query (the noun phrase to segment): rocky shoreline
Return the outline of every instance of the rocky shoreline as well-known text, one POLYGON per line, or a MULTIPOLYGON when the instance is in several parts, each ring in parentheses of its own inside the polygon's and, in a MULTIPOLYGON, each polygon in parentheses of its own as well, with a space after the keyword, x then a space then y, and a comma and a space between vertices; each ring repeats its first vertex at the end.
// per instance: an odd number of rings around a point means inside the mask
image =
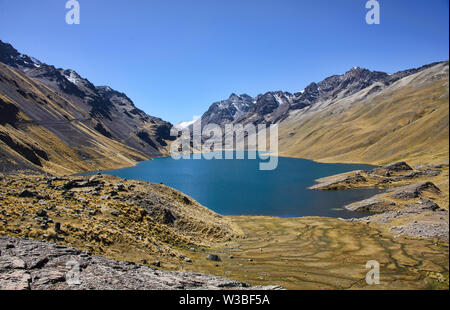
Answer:
POLYGON ((328 177, 317 180, 318 183, 310 188, 316 190, 340 190, 376 187, 384 190, 384 192, 367 199, 344 206, 348 210, 369 214, 365 217, 349 219, 350 222, 361 222, 381 224, 389 227, 395 235, 407 235, 425 238, 436 238, 449 241, 449 218, 448 205, 445 201, 445 196, 441 191, 432 181, 437 178, 448 176, 448 162, 434 165, 421 165, 413 168, 405 162, 397 162, 367 171, 355 171, 335 176, 328 177))

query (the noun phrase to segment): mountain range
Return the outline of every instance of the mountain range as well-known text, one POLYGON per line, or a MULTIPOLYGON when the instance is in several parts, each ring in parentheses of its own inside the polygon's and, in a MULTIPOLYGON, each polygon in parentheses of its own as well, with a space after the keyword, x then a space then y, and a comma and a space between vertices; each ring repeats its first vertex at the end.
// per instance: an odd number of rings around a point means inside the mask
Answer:
MULTIPOLYGON (((421 67, 397 72, 393 74, 354 67, 344 74, 331 76, 319 82, 309 84, 304 90, 294 93, 279 91, 272 91, 252 97, 246 94, 239 95, 233 94, 226 100, 213 103, 200 119, 202 128, 212 123, 222 126, 226 124, 267 124, 279 124, 279 148, 281 155, 306 158, 330 162, 355 162, 375 164, 382 164, 398 159, 409 159, 419 162, 423 156, 432 161, 448 160, 448 61, 432 63, 421 67)), ((246 139, 244 134, 236 139, 246 139)))
POLYGON ((437 62, 417 68, 408 70, 400 71, 394 74, 390 74, 356 67, 341 75, 333 75, 317 83, 313 82, 308 85, 304 90, 294 93, 279 91, 271 91, 258 95, 254 98, 246 94, 237 95, 233 93, 228 99, 213 103, 201 118, 203 125, 214 123, 219 125, 223 125, 227 123, 250 123, 257 124, 262 122, 269 123, 277 123, 283 120, 293 111, 309 109, 321 102, 335 102, 341 99, 352 95, 368 87, 372 86, 370 94, 378 92, 399 80, 410 75, 417 73, 441 63, 437 62))
MULTIPOLYGON (((397 159, 408 159, 419 162, 448 160, 448 61, 432 63, 421 67, 397 72, 392 74, 355 67, 343 74, 330 76, 319 82, 313 82, 299 92, 271 91, 252 97, 246 94, 233 94, 227 99, 213 103, 200 119, 203 127, 209 124, 279 124, 279 150, 281 155, 331 162, 353 162, 381 164, 397 159)), ((172 124, 143 112, 123 93, 106 86, 96 86, 73 70, 56 68, 27 55, 21 54, 11 45, 0 41, 0 171, 36 170, 57 174, 66 174, 89 170, 115 168, 133 165, 140 161, 168 154, 169 146, 174 138, 170 136, 172 124)), ((181 123, 178 127, 193 126, 196 121, 181 123)))

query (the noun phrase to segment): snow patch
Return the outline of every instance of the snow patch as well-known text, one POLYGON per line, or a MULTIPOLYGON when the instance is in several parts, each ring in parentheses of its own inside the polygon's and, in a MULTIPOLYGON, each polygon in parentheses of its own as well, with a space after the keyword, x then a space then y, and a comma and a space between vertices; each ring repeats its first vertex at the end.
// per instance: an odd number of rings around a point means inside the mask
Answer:
POLYGON ((174 126, 175 127, 179 129, 183 129, 186 128, 191 125, 195 123, 200 117, 198 115, 197 117, 193 117, 195 118, 191 121, 179 122, 181 123, 179 123, 174 126))
POLYGON ((80 79, 78 75, 73 70, 69 70, 69 74, 68 75, 66 74, 65 76, 67 80, 74 84, 78 85, 80 83, 80 79))

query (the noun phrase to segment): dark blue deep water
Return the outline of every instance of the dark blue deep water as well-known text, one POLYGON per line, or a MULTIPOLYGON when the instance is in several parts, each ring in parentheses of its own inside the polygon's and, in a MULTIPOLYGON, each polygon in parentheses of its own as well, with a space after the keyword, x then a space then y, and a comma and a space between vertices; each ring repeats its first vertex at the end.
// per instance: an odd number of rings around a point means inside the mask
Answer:
POLYGON ((270 171, 259 171, 259 160, 229 160, 183 159, 177 160, 167 157, 139 163, 137 166, 123 169, 103 171, 103 173, 114 175, 127 179, 137 179, 157 183, 162 182, 192 197, 205 206, 222 215, 260 215, 286 217, 315 216, 323 216, 349 218, 362 216, 362 214, 342 209, 346 204, 367 198, 379 192, 377 189, 368 189, 337 191, 319 191, 309 190, 308 187, 315 184, 314 179, 359 169, 372 169, 372 166, 357 164, 331 164, 317 163, 310 160, 280 157, 277 169, 270 171))

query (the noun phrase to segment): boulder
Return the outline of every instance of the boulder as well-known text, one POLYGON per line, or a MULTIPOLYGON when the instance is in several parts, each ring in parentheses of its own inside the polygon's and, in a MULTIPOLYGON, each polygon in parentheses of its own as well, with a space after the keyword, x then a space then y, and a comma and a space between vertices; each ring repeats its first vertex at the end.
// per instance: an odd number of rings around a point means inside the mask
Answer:
POLYGON ((390 191, 394 192, 391 197, 397 199, 402 199, 404 200, 416 198, 420 196, 423 191, 428 191, 436 193, 440 193, 440 189, 437 187, 431 182, 422 182, 424 183, 419 183, 400 187, 389 190, 390 191))
POLYGON ((413 170, 406 162, 402 161, 398 162, 397 162, 383 166, 381 169, 385 169, 384 170, 397 172, 402 171, 408 171, 413 170))
POLYGON ((38 210, 36 213, 37 216, 40 217, 47 217, 47 212, 45 210, 41 209, 42 210, 38 210))
POLYGON ((420 209, 427 210, 435 211, 446 210, 439 207, 439 205, 432 201, 428 199, 421 199, 418 204, 416 204, 414 205, 420 208, 420 209))
POLYGON ((30 191, 26 189, 22 190, 18 195, 19 197, 24 198, 32 198, 37 196, 37 193, 30 191))
POLYGON ((119 192, 122 191, 126 191, 126 189, 124 185, 120 183, 118 184, 114 187, 114 191, 115 190, 119 192))
POLYGON ((163 214, 163 223, 166 224, 173 224, 178 218, 172 211, 168 209, 164 209, 163 214))
POLYGON ((217 255, 213 254, 209 254, 206 258, 206 260, 215 261, 221 261, 221 258, 217 255))

